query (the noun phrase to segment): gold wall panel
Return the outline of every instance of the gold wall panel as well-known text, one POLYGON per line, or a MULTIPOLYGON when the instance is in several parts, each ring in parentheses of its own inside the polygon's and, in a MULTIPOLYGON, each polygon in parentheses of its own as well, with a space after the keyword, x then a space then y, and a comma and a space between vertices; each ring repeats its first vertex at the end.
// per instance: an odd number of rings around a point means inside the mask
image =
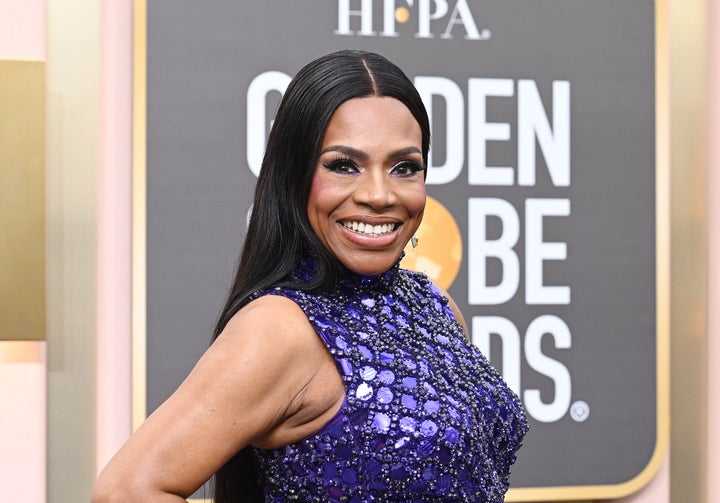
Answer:
POLYGON ((45 161, 45 67, 43 61, 22 61, 0 60, 0 340, 45 340, 45 201, 44 165, 45 161))

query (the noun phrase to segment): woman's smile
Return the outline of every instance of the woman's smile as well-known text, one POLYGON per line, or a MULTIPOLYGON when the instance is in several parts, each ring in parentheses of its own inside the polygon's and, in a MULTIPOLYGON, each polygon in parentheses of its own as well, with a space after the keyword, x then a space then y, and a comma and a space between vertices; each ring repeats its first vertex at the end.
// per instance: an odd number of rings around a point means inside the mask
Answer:
POLYGON ((345 233, 345 237, 359 246, 363 246, 369 248, 381 248, 389 246, 397 239, 399 239, 399 230, 402 224, 394 223, 384 223, 380 224, 358 220, 341 221, 340 224, 343 228, 341 232, 345 233))
POLYGON ((392 267, 419 225, 422 218, 425 202, 424 166, 422 156, 420 127, 406 106, 394 98, 381 97, 353 98, 340 106, 332 116, 326 129, 310 192, 307 211, 311 226, 325 247, 348 268, 360 274, 379 274, 392 267))
POLYGON ((392 232, 397 228, 397 224, 392 223, 390 224, 376 224, 359 222, 355 220, 356 221, 345 221, 340 223, 348 229, 361 234, 372 236, 377 236, 387 234, 392 232))

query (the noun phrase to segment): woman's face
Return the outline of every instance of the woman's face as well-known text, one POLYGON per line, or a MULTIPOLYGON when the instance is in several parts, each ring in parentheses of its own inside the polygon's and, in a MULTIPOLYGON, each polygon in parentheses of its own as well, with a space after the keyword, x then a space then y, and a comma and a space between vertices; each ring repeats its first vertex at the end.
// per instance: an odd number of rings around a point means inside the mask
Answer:
POLYGON ((380 274, 393 266, 407 243, 416 231, 422 218, 426 197, 424 179, 420 127, 407 107, 397 99, 385 97, 352 98, 341 105, 333 114, 326 129, 310 192, 307 210, 310 224, 324 246, 347 267, 359 274, 370 275, 380 274))

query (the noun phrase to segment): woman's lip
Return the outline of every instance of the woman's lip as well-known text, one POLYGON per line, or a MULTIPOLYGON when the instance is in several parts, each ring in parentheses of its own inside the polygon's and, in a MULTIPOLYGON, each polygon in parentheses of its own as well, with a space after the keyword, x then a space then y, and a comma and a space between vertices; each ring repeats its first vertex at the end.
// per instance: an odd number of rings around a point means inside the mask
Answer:
POLYGON ((401 225, 402 222, 400 220, 391 218, 373 217, 369 216, 359 216, 355 217, 351 217, 339 219, 337 220, 341 225, 346 222, 355 222, 373 225, 394 224, 397 226, 401 225))
POLYGON ((400 225, 398 222, 380 223, 379 222, 375 223, 365 222, 357 220, 341 220, 337 223, 350 230, 362 234, 375 236, 389 234, 398 229, 400 225))
POLYGON ((368 248, 384 248, 394 243, 399 235, 399 231, 402 225, 396 222, 396 227, 390 232, 383 234, 367 234, 353 230, 344 226, 342 223, 338 222, 338 224, 341 234, 348 240, 356 245, 368 248))

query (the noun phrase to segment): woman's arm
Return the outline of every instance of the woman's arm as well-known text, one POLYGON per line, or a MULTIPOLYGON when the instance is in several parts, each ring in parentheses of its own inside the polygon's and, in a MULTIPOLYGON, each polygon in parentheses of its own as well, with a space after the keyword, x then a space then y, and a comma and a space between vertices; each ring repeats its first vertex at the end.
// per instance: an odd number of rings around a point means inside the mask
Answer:
POLYGON ((330 356, 299 307, 287 298, 268 296, 255 300, 236 314, 175 393, 147 419, 113 458, 98 478, 93 495, 93 502, 118 501, 146 501, 161 502, 182 501, 193 493, 239 450, 252 443, 267 443, 269 439, 298 440, 320 427, 329 412, 324 404, 333 405, 333 396, 325 397, 325 402, 308 403, 306 393, 320 377, 337 375, 330 356), (292 420, 299 415, 303 421, 292 420))

